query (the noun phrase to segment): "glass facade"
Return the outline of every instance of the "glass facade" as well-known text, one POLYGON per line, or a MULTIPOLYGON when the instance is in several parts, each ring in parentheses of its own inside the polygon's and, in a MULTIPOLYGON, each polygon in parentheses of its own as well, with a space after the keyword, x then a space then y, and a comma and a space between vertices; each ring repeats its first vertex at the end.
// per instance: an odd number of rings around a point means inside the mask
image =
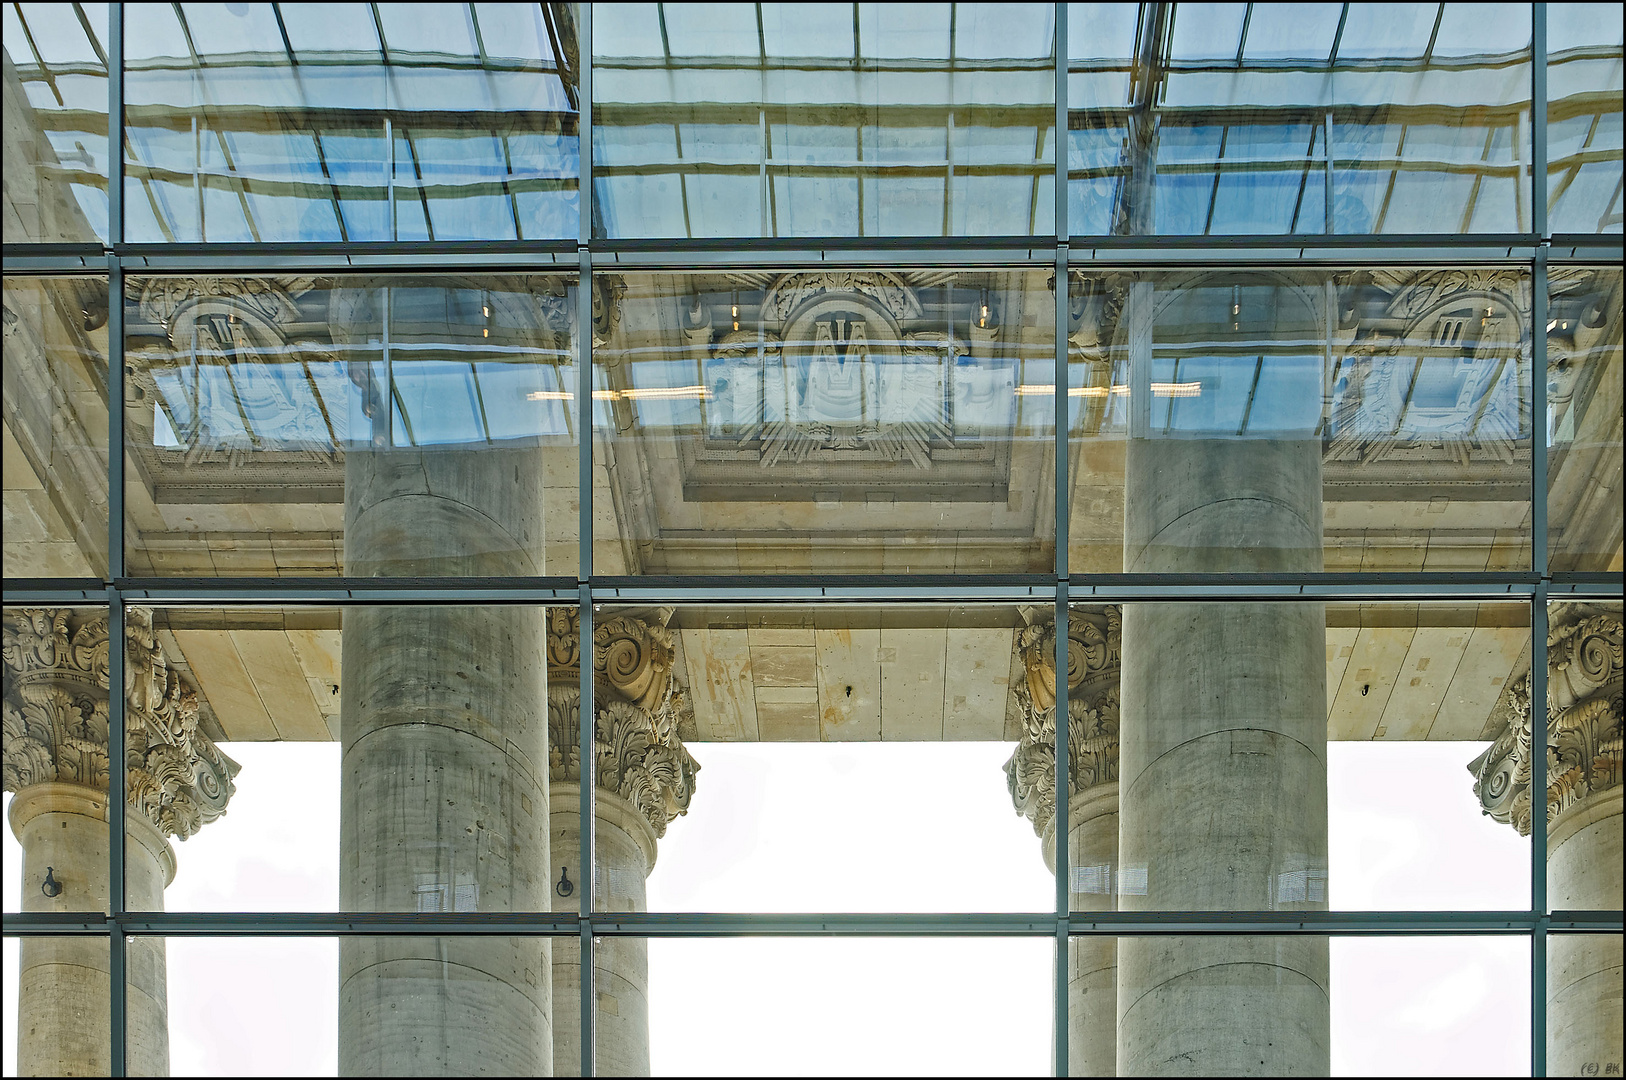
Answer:
POLYGON ((1622 556, 1621 25, 1614 4, 474 4, 15 4, 5 7, 4 695, 6 1072, 106 1075, 249 1071, 515 1075, 863 1072, 1620 1074, 1622 556))

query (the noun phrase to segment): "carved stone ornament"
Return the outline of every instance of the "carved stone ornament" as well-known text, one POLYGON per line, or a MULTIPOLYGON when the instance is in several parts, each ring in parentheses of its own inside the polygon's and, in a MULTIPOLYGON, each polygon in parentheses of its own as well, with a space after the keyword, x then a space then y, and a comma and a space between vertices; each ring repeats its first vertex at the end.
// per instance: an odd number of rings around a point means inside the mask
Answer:
MULTIPOLYGON (((1068 613, 1067 708, 1069 731, 1070 800, 1097 784, 1117 781, 1119 764, 1119 685, 1121 674, 1121 608, 1108 605, 1095 611, 1075 608, 1068 613)), ((1031 821, 1037 835, 1044 837, 1055 815, 1055 627, 1053 622, 1031 624, 1018 632, 1013 647, 1026 675, 1012 690, 1021 713, 1022 731, 1020 743, 1005 767, 1009 788, 1018 813, 1031 821)))
MULTIPOLYGON (((596 625, 593 632, 595 782, 599 790, 620 796, 646 818, 657 836, 663 836, 669 821, 687 812, 700 766, 684 747, 678 730, 687 720, 692 727, 692 708, 673 674, 676 654, 670 631, 658 623, 624 616, 596 625)), ((548 626, 549 773, 552 781, 580 782, 580 647, 579 614, 574 608, 551 608, 548 626)))
MULTIPOLYGON (((1548 765, 1547 816, 1550 823, 1587 796, 1621 785, 1622 775, 1623 626, 1619 610, 1591 604, 1556 604, 1550 608, 1547 644, 1548 686, 1548 765)), ((1531 830, 1531 734, 1532 730, 1531 679, 1528 673, 1510 685, 1499 706, 1507 720, 1492 746, 1468 765, 1484 813, 1528 836, 1531 830)))
MULTIPOLYGON (((109 787, 109 627, 107 618, 68 609, 12 609, 4 614, 3 770, 5 790, 15 792, 36 784, 58 782, 80 784, 106 792, 109 787)), ((196 695, 170 666, 157 641, 148 609, 126 608, 125 688, 127 800, 130 810, 143 816, 163 834, 186 839, 225 812, 239 768, 199 730, 196 695)))

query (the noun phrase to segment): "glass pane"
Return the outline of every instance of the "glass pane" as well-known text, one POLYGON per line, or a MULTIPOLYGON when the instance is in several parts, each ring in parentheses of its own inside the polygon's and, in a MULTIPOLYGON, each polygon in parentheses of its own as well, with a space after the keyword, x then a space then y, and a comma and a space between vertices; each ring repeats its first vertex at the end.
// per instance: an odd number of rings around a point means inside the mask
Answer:
MULTIPOLYGON (((1548 1075, 1622 1076, 1622 1015, 1620 992, 1622 964, 1622 938, 1618 935, 1579 935, 1561 934, 1548 937, 1547 1060, 1548 1075)), ((1614 898, 1617 911, 1621 903, 1618 887, 1614 898)))
POLYGON ((350 242, 402 240, 540 240, 577 237, 577 131, 574 5, 181 4, 132 6, 126 13, 126 240, 138 242, 350 242))
POLYGON ((1553 268, 1549 277, 1547 434, 1549 449, 1548 504, 1547 519, 1550 567, 1557 571, 1620 571, 1622 567, 1621 479, 1622 475, 1622 274, 1619 268, 1553 268))
MULTIPOLYGON (((1054 909, 1054 885, 1011 807, 1009 761, 1018 730, 1010 708, 1013 643, 1025 616, 1011 607, 795 608, 603 609, 595 614, 598 906, 602 910, 797 912, 838 911, 1040 911, 1054 909)), ((555 804, 553 851, 566 879, 581 882, 580 868, 566 856, 578 830, 569 795, 555 804)), ((553 777, 555 800, 579 783, 575 737, 560 742, 553 777)), ((555 692, 575 703, 564 681, 555 680, 555 692)))
POLYGON ((889 1075, 1048 1075, 1050 1059, 1054 944, 1049 940, 955 938, 757 939, 648 940, 649 969, 647 1063, 643 1072, 618 1070, 637 1035, 600 1000, 597 1031, 599 1075, 706 1076, 889 1075), (827 1011, 839 1000, 839 1035, 829 1038, 810 1029, 807 1018, 827 1011))
POLYGON ((1528 1076, 1530 1063, 1530 945, 1526 937, 1407 937, 1331 938, 1330 943, 1332 1007, 1332 1074, 1336 1076, 1528 1076))
POLYGON ((831 5, 601 4, 594 11, 595 231, 609 237, 825 236, 1046 234, 1054 228, 1054 18, 1051 4, 887 4, 831 5))
POLYGON ((46 278, 7 276, 4 281, 5 333, 4 394, 4 577, 102 578, 107 573, 107 336, 108 286, 106 278, 46 278))
POLYGON ((4 243, 96 243, 108 239, 108 95, 106 50, 109 4, 26 3, 5 5, 3 13, 5 68, 3 99, 5 116, 4 243))
POLYGON ((1482 233, 1524 232, 1531 227, 1528 178, 1531 5, 1501 4, 1489 19, 1482 4, 1399 4, 1195 5, 1072 4, 1069 15, 1069 230, 1075 235, 1216 235, 1482 233))
POLYGON ((169 951, 169 1028, 173 1075, 247 1076, 460 1075, 529 1076, 570 1075, 553 1069, 553 1045, 574 1035, 574 1024, 550 1006, 550 970, 555 944, 550 938, 349 936, 338 938, 208 938, 130 939, 169 951))
MULTIPOLYGON (((1529 905, 1529 841, 1483 816, 1498 807, 1507 768, 1501 734, 1520 706, 1519 688, 1529 667, 1530 613, 1525 604, 1312 604, 1277 602, 1073 606, 1068 623, 1069 851, 1072 910, 1517 910, 1529 905)), ((1017 810, 1032 822, 1048 864, 1054 848, 1054 627, 1041 615, 1014 644, 1026 678, 1014 681, 1009 711, 1020 718, 1022 735, 1010 768, 1017 810)))
POLYGON ((132 827, 186 843, 151 852, 131 846, 126 860, 133 883, 151 857, 168 858, 171 880, 146 893, 129 892, 132 910, 227 911, 533 912, 550 910, 549 791, 550 722, 549 700, 580 685, 559 671, 549 680, 547 650, 574 648, 574 641, 548 636, 547 608, 499 605, 483 607, 126 608, 131 627, 126 673, 133 686, 130 714, 132 827))
MULTIPOLYGON (((91 936, 8 938, 3 939, 3 1006, 5 1016, 3 1058, 5 1076, 110 1076, 110 977, 107 938, 91 936)), ((129 947, 127 1075, 170 1075, 162 993, 162 950, 157 952, 158 991, 155 999, 149 950, 143 950, 132 942, 129 947), (148 960, 145 973, 135 965, 148 960)))
POLYGON ((109 824, 108 819, 108 622, 106 608, 5 608, 4 613, 4 788, 8 827, 4 834, 4 912, 108 911, 109 824))
POLYGON ((1548 36, 1548 225, 1551 233, 1620 233, 1622 229, 1622 25, 1611 5, 1590 3, 1555 3, 1546 5, 1548 36))
POLYGON ((577 481, 572 279, 536 276, 344 278, 129 278, 125 326, 130 388, 126 404, 128 561, 133 574, 225 576, 498 576, 575 575, 577 562, 577 481))
POLYGON ((1491 571, 1528 569, 1530 556, 1530 277, 1519 270, 1455 271, 1407 270, 1349 272, 1304 270, 1149 273, 1074 272, 1070 283, 1071 572, 1491 571))
POLYGON ((602 575, 669 574, 1043 572, 1053 566, 1053 298, 1043 271, 933 271, 604 275, 596 285, 617 316, 596 330, 595 572, 602 575))
POLYGON ((1529 1075, 1529 940, 1523 937, 1120 937, 1073 936, 1070 987, 1070 1062, 1073 1075, 1156 1075, 1156 1066, 1175 1058, 1191 1076, 1305 1075, 1383 1076, 1529 1075))

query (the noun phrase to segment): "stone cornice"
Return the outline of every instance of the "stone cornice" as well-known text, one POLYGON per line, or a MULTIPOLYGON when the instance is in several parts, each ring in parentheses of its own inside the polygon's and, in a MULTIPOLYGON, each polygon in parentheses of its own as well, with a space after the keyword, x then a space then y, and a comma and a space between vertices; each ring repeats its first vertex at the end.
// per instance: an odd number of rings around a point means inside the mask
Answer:
MULTIPOLYGON (((674 676, 675 649, 670 632, 659 622, 620 615, 593 627, 595 782, 599 789, 621 797, 641 814, 659 838, 671 820, 687 812, 699 767, 682 743, 678 728, 692 712, 685 692, 674 676)), ((580 782, 580 650, 579 615, 573 608, 553 608, 549 614, 548 637, 549 771, 552 782, 580 782)))
MULTIPOLYGON (((1094 609, 1074 608, 1069 611, 1068 632, 1067 710, 1069 731, 1070 799, 1096 785, 1117 781, 1119 758, 1119 685, 1121 666, 1121 610, 1114 605, 1094 609)), ((1045 836, 1055 814, 1055 624, 1035 623, 1018 632, 1012 646, 1027 676, 1013 690, 1020 714, 1022 731, 1019 745, 1005 767, 1009 788, 1018 813, 1031 821, 1037 835, 1045 836)))
MULTIPOLYGON (((1550 606, 1547 645, 1548 695, 1547 709, 1548 779, 1546 810, 1550 823, 1588 797, 1620 786, 1622 770, 1623 627, 1618 606, 1583 604, 1557 604, 1550 606)), ((1531 779, 1532 689, 1529 673, 1510 684, 1498 709, 1506 719, 1493 745, 1468 765, 1484 813, 1529 835, 1532 815, 1531 779)))
MULTIPOLYGON (((109 789, 109 630, 106 615, 91 615, 71 609, 13 609, 4 614, 4 789, 13 793, 38 784, 70 783, 105 792, 109 789)), ((162 833, 184 839, 222 815, 235 789, 233 779, 239 768, 199 730, 196 694, 170 666, 157 641, 148 609, 132 607, 126 609, 125 685, 126 721, 125 757, 128 805, 162 833)))

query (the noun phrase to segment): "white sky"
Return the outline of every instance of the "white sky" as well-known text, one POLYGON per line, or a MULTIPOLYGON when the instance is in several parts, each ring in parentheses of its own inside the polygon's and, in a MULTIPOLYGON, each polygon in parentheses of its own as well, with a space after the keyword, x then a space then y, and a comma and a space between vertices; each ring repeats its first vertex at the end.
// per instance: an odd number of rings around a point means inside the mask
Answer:
MULTIPOLYGON (((671 825, 648 885, 651 911, 1050 911, 1054 887, 1029 824, 1014 814, 1001 768, 1012 747, 993 743, 859 744, 699 744, 691 748, 703 766, 692 812, 671 825)), ((1039 1074, 1050 1066, 1051 942, 1019 939, 819 939, 658 940, 650 942, 651 1048, 655 1074, 1039 1074)), ((1521 909, 1528 905, 1528 840, 1480 816, 1466 765, 1483 746, 1469 743, 1332 743, 1329 748, 1330 891, 1334 908, 1521 909)), ((1528 942, 1511 937, 1332 940, 1332 1058, 1335 1075, 1520 1074, 1528 1066, 1528 942)), ((168 946, 172 1073, 176 1075, 317 1075, 336 1071, 337 943, 330 939, 175 939, 168 946)), ((229 814, 177 848, 179 871, 165 898, 169 910, 324 911, 338 907, 338 744, 225 744, 243 768, 229 814)), ((5 1073, 15 1076, 16 942, 5 940, 5 1073)), ((18 910, 21 853, 7 828, 4 841, 5 911, 18 910)))

